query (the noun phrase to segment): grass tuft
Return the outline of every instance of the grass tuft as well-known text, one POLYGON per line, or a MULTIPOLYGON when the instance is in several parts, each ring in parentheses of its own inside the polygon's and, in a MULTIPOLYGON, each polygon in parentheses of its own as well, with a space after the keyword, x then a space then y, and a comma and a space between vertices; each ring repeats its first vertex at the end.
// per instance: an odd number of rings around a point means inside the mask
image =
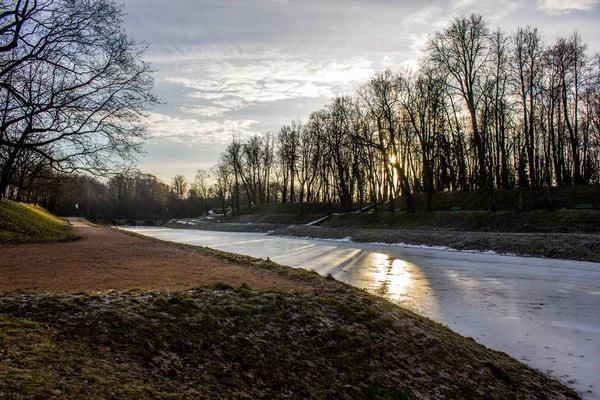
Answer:
POLYGON ((227 283, 219 281, 220 282, 216 282, 210 286, 212 287, 212 288, 216 290, 233 290, 234 288, 233 286, 227 283))

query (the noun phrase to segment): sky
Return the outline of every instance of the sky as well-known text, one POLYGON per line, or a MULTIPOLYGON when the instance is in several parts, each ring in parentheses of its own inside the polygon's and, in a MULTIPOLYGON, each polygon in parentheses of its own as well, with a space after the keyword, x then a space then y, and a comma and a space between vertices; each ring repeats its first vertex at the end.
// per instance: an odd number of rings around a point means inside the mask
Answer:
POLYGON ((161 104, 149 110, 145 123, 150 137, 138 162, 139 170, 152 174, 168 183, 174 175, 181 174, 192 181, 198 168, 207 169, 218 162, 220 153, 234 137, 242 141, 256 134, 277 133, 281 127, 295 119, 306 120, 311 112, 321 108, 337 95, 350 95, 374 73, 388 68, 394 71, 418 68, 428 36, 442 30, 457 16, 475 13, 483 15, 492 30, 498 27, 510 32, 527 25, 539 27, 548 44, 577 30, 588 45, 588 54, 600 53, 600 0, 425 0, 419 1, 381 0, 125 0, 124 26, 129 36, 148 45, 143 58, 153 66, 155 81, 154 93, 161 99, 161 104))

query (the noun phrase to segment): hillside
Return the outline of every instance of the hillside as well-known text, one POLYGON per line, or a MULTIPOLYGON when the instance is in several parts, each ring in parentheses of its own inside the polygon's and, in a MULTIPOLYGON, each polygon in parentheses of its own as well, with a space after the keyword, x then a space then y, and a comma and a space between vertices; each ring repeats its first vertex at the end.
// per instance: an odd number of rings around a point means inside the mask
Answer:
POLYGON ((68 239, 72 237, 71 231, 66 228, 67 222, 51 214, 42 208, 31 204, 21 203, 5 199, 0 199, 0 243, 27 243, 40 242, 59 241, 68 239))
POLYGON ((247 286, 236 289, 224 284, 184 291, 160 292, 129 291, 94 294, 30 294, 19 292, 0 294, 0 340, 6 350, 0 353, 0 393, 31 398, 203 398, 226 399, 275 398, 367 398, 392 399, 437 398, 499 399, 514 398, 543 399, 568 399, 579 397, 558 382, 501 353, 492 351, 431 321, 346 285, 330 282, 318 294, 251 290, 247 286))
MULTIPOLYGON (((595 185, 584 185, 572 186, 523 188, 520 195, 518 188, 504 189, 497 189, 494 193, 494 200, 497 210, 510 210, 517 211, 519 207, 520 196, 524 210, 574 209, 578 204, 590 204, 596 209, 600 209, 600 185, 595 185)), ((492 210, 492 200, 490 191, 482 191, 475 190, 471 191, 436 192, 432 198, 432 211, 447 211, 454 207, 459 207, 463 210, 492 210)), ((427 193, 416 193, 412 195, 416 211, 427 211, 427 193)), ((406 211, 406 203, 405 198, 401 197, 396 200, 395 208, 406 211)))
POLYGON ((321 224, 322 227, 337 228, 343 228, 347 227, 404 230, 483 232, 541 233, 600 233, 600 210, 571 210, 567 209, 554 211, 536 210, 522 212, 512 211, 443 211, 408 213, 404 212, 388 213, 353 213, 336 215, 321 224))

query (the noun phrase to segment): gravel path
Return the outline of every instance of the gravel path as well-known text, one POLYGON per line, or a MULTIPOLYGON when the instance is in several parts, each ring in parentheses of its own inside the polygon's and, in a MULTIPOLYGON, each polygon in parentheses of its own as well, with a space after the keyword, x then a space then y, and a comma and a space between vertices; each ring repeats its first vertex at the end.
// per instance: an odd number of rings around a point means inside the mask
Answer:
POLYGON ((13 290, 22 289, 42 292, 59 291, 71 292, 137 288, 148 289, 185 289, 220 282, 225 282, 236 287, 244 283, 255 289, 302 289, 302 283, 282 277, 270 272, 234 264, 205 254, 200 250, 141 238, 104 228, 96 227, 73 221, 73 233, 79 240, 60 243, 0 245, 0 290, 13 290))

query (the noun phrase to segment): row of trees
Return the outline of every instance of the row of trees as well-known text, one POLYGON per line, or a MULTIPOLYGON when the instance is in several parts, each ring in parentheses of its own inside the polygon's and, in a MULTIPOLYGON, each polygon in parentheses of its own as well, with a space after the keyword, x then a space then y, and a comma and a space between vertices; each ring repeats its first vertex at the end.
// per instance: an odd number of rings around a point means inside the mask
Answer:
POLYGON ((204 171, 199 171, 196 181, 188 183, 182 175, 176 175, 168 185, 153 175, 136 170, 125 173, 115 174, 104 182, 88 175, 58 173, 52 170, 44 177, 39 177, 29 188, 20 190, 13 185, 6 195, 14 199, 41 205, 57 215, 67 215, 80 216, 95 220, 99 218, 106 220, 117 219, 148 220, 162 220, 174 218, 195 217, 219 206, 219 202, 214 186, 208 184, 208 174, 204 171))
POLYGON ((493 208, 493 190, 504 188, 598 183, 600 168, 600 91, 599 56, 589 57, 581 37, 576 33, 549 46, 535 27, 524 27, 509 35, 500 29, 491 31, 481 15, 457 17, 445 30, 434 33, 427 45, 428 54, 418 71, 394 73, 388 70, 377 73, 352 96, 335 97, 324 109, 313 112, 306 122, 296 121, 282 127, 276 135, 255 136, 244 143, 233 140, 221 156, 221 161, 212 170, 219 196, 237 207, 244 199, 250 204, 295 201, 339 201, 345 211, 351 211, 354 203, 380 203, 404 195, 411 210, 411 192, 429 193, 428 209, 434 191, 477 190, 489 192, 493 208))
POLYGON ((106 174, 138 152, 144 135, 144 128, 141 122, 143 110, 157 101, 151 93, 153 82, 149 65, 140 60, 144 47, 127 37, 122 27, 122 7, 111 0, 0 0, 0 198, 6 195, 9 186, 18 193, 34 186, 36 179, 47 180, 57 172, 89 171, 98 174, 106 174))

